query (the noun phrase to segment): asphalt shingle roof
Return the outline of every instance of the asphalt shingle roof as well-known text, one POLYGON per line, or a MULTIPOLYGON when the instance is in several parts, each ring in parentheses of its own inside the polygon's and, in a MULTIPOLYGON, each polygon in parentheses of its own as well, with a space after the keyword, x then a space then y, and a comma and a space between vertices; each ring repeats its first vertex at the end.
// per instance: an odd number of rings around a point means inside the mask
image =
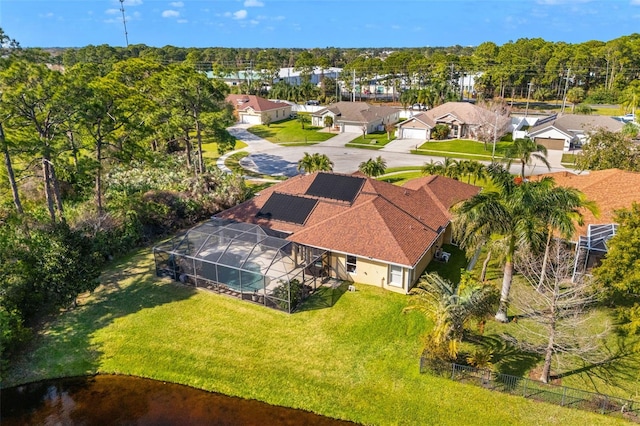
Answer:
POLYGON ((573 187, 584 193, 587 199, 595 202, 600 213, 597 217, 587 210, 582 211, 584 222, 584 226, 576 226, 576 232, 571 240, 576 241, 580 235, 587 235, 588 224, 609 224, 614 223, 615 210, 630 208, 633 202, 640 202, 640 173, 613 169, 597 171, 592 171, 587 174, 576 175, 570 172, 561 172, 539 175, 553 177, 557 185, 567 187, 573 187))
MULTIPOLYGON (((320 198, 315 208, 303 225, 268 219, 255 216, 274 192, 296 195, 305 194, 318 173, 297 176, 264 190, 254 198, 216 215, 222 218, 257 224, 269 228, 290 233, 287 239, 306 245, 413 267, 421 259, 423 254, 436 240, 440 232, 446 229, 452 217, 447 209, 456 202, 470 197, 478 193, 478 187, 443 177, 429 177, 405 187, 401 187, 366 177, 365 183, 353 203, 342 202, 320 198)), ((349 176, 365 177, 358 173, 349 176)))

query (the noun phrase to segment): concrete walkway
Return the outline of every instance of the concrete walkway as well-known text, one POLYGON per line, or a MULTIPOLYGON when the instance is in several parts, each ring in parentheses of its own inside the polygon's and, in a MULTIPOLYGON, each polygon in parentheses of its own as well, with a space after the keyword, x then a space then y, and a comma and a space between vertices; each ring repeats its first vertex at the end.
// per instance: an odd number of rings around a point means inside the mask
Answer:
MULTIPOLYGON (((250 126, 245 124, 239 124, 229 128, 230 133, 248 145, 239 151, 248 151, 250 155, 242 159, 240 163, 243 167, 261 174, 285 176, 293 176, 298 174, 297 163, 304 156, 305 152, 325 154, 334 162, 334 171, 341 173, 350 173, 357 171, 360 163, 381 155, 386 162, 388 167, 401 167, 410 166, 419 168, 430 161, 441 161, 444 157, 409 154, 418 145, 423 141, 413 139, 399 140, 393 141, 378 151, 345 147, 344 145, 360 135, 355 133, 342 133, 324 142, 307 146, 292 146, 288 147, 275 144, 256 136, 246 130, 250 126)), ((548 160, 551 165, 551 172, 567 170, 560 163, 562 152, 556 151, 549 151, 548 160)), ((535 162, 530 166, 525 167, 527 175, 549 173, 548 169, 541 162, 535 162)), ((218 167, 227 172, 231 172, 224 164, 225 160, 237 150, 221 156, 217 161, 218 167)), ((521 166, 517 163, 511 166, 510 171, 515 174, 520 174, 521 166)))

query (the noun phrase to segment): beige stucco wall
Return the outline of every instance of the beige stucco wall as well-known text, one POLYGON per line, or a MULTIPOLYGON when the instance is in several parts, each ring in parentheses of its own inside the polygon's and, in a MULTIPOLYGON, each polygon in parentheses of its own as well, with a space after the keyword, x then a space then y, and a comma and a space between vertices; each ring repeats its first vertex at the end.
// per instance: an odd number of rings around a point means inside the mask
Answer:
POLYGON ((267 111, 262 113, 262 123, 266 122, 265 121, 267 116, 271 117, 271 122, 281 121, 290 117, 291 113, 291 106, 287 105, 277 109, 267 111))
POLYGON ((403 128, 412 128, 427 129, 431 129, 429 128, 431 127, 424 123, 414 119, 412 120, 407 122, 398 127, 403 128))
POLYGON ((393 286, 388 284, 390 269, 388 264, 370 259, 357 257, 356 268, 356 273, 350 273, 346 271, 346 255, 343 254, 331 253, 331 265, 336 278, 355 283, 370 285, 386 289, 392 291, 404 294, 408 292, 407 285, 409 273, 408 267, 403 268, 404 283, 402 287, 393 286))

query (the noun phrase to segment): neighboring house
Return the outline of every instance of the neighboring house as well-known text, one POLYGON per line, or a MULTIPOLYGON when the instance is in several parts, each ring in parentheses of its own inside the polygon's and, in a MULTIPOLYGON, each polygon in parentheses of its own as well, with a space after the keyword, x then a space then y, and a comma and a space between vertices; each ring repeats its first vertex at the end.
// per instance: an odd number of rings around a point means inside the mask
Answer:
POLYGON ((291 104, 284 102, 276 102, 253 95, 245 95, 231 94, 227 96, 226 100, 233 105, 239 122, 250 124, 265 124, 268 122, 277 122, 291 117, 291 104))
POLYGON ((399 110, 395 108, 387 106, 377 106, 371 105, 365 102, 337 102, 311 114, 312 122, 312 126, 325 127, 325 117, 331 117, 334 127, 339 127, 340 132, 362 133, 364 127, 368 133, 378 131, 383 131, 385 126, 390 123, 395 124, 399 119, 399 110))
POLYGON ((529 128, 527 136, 539 144, 543 145, 550 150, 557 150, 568 151, 572 149, 577 148, 588 141, 589 133, 599 128, 603 128, 613 132, 619 132, 625 124, 609 116, 589 115, 564 114, 562 115, 553 115, 545 119, 538 120, 533 128, 529 128))
MULTIPOLYGON (((304 80, 303 71, 294 67, 286 67, 280 69, 277 79, 273 79, 275 84, 279 81, 283 81, 291 85, 300 85, 304 80)), ((313 85, 319 85, 324 78, 328 78, 337 79, 342 71, 342 68, 331 67, 327 68, 315 67, 312 72, 308 77, 313 85)))
POLYGON ((312 257, 311 253, 323 253, 322 260, 317 269, 332 278, 376 286, 406 294, 415 284, 442 244, 451 242, 451 220, 450 207, 477 194, 481 188, 441 176, 430 176, 410 181, 403 187, 376 180, 357 173, 351 175, 320 172, 312 174, 296 176, 262 191, 252 199, 218 214, 214 218, 247 224, 259 225, 267 234, 277 236, 295 244, 293 256, 298 264, 305 264, 305 259, 312 257))
POLYGON ((584 272, 598 263, 608 250, 607 241, 615 234, 617 227, 614 218, 616 210, 631 207, 633 202, 640 202, 640 173, 613 169, 609 169, 577 175, 570 172, 560 172, 541 175, 531 178, 538 179, 545 176, 553 177, 557 185, 567 187, 573 187, 584 193, 586 199, 595 202, 599 211, 597 216, 585 209, 581 210, 584 221, 583 225, 576 225, 576 231, 570 241, 577 245, 578 253, 575 273, 584 272))
POLYGON ((503 116, 469 102, 448 102, 444 104, 418 114, 398 124, 396 134, 399 139, 418 139, 427 140, 431 139, 431 132, 434 127, 441 124, 447 125, 450 130, 449 139, 462 138, 476 140, 482 139, 482 137, 499 138, 505 133, 511 122, 509 117, 503 116))

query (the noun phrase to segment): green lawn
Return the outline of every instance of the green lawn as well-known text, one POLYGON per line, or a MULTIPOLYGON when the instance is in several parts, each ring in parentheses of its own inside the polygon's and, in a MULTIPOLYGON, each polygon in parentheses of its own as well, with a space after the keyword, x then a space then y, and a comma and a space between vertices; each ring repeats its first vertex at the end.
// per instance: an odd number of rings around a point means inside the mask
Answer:
POLYGON ((618 420, 598 415, 539 403, 419 373, 418 363, 422 339, 429 326, 418 312, 402 313, 409 297, 360 284, 357 292, 345 292, 331 308, 322 308, 309 299, 306 310, 290 315, 220 295, 196 290, 153 276, 153 256, 147 248, 110 267, 101 277, 103 285, 91 295, 80 299, 79 307, 64 313, 46 325, 38 339, 10 369, 3 385, 8 386, 47 378, 98 373, 126 374, 185 384, 199 388, 301 409, 365 424, 414 424, 418 425, 507 424, 623 424, 618 420))
POLYGON ((369 149, 378 149, 382 148, 387 144, 397 138, 392 134, 389 140, 386 132, 373 132, 375 133, 370 133, 364 136, 360 136, 346 144, 345 146, 350 147, 369 149))
POLYGON ((325 141, 335 136, 335 133, 317 132, 321 128, 311 126, 310 124, 306 124, 303 130, 301 123, 295 119, 290 119, 274 123, 269 126, 261 125, 250 127, 248 131, 258 136, 274 143, 283 144, 290 144, 301 145, 325 141))
MULTIPOLYGON (((217 148, 217 142, 208 142, 203 144, 203 157, 209 159, 215 160, 220 157, 217 148)), ((233 150, 236 150, 244 148, 248 145, 240 140, 237 140, 233 150)))
MULTIPOLYGON (((446 141, 429 141, 420 146, 418 150, 412 151, 412 153, 428 155, 446 156, 452 158, 459 158, 481 160, 492 160, 493 144, 488 142, 485 147, 485 143, 468 140, 448 140, 446 141)), ((511 144, 511 142, 500 141, 496 143, 495 154, 495 158, 502 158, 506 150, 511 144)))

